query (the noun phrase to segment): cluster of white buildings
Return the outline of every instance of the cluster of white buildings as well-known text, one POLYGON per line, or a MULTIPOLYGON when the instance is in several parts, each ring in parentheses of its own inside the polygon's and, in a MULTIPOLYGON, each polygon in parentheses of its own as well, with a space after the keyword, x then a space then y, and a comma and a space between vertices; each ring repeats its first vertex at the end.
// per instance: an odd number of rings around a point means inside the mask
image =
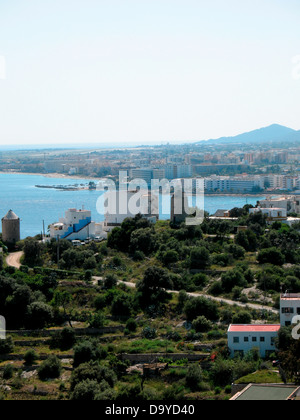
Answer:
POLYGON ((265 190, 271 190, 292 191, 300 190, 300 176, 272 175, 246 175, 226 176, 221 176, 213 175, 204 179, 205 186, 205 190, 209 192, 221 192, 244 193, 250 193, 254 191, 265 190))
POLYGON ((116 227, 121 225, 126 218, 134 218, 137 214, 141 214, 152 223, 156 223, 159 214, 158 207, 158 203, 153 203, 154 197, 146 190, 138 192, 124 190, 126 191, 113 191, 107 192, 99 197, 97 204, 97 210, 99 214, 104 215, 104 221, 99 223, 92 220, 92 215, 90 210, 72 208, 65 212, 65 216, 59 219, 59 222, 50 225, 50 238, 59 239, 66 239, 72 241, 84 241, 88 239, 106 239, 109 232, 116 227))
POLYGON ((249 210, 250 214, 254 214, 260 212, 267 217, 267 223, 271 224, 277 221, 291 226, 296 223, 300 223, 300 218, 288 216, 293 212, 295 216, 300 214, 300 197, 292 196, 283 196, 274 198, 270 197, 260 201, 257 207, 249 210))
POLYGON ((299 316, 300 314, 300 294, 291 294, 288 293, 281 295, 280 304, 280 324, 271 325, 265 324, 255 325, 257 324, 241 325, 230 325, 228 331, 228 345, 232 358, 237 354, 244 355, 254 348, 258 348, 260 353, 261 357, 265 358, 276 351, 276 338, 281 327, 289 326, 293 324, 294 317, 299 316))

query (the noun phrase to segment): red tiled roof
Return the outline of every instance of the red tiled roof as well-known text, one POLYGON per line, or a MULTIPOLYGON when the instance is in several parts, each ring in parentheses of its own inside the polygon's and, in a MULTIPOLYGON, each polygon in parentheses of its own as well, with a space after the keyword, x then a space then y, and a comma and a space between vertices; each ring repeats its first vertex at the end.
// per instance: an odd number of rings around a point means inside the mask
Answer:
POLYGON ((282 326, 278 324, 275 325, 231 325, 229 328, 228 332, 278 332, 282 326))

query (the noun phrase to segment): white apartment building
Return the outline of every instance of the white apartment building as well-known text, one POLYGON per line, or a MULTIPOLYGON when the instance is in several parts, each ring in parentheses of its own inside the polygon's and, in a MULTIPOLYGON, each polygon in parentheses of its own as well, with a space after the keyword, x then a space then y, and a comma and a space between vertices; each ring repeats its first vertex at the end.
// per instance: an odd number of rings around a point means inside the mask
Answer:
POLYGON ((205 190, 211 192, 218 191, 223 192, 244 193, 251 192, 256 189, 264 189, 264 181, 263 177, 259 176, 237 176, 233 177, 225 176, 217 176, 215 175, 205 179, 205 190))

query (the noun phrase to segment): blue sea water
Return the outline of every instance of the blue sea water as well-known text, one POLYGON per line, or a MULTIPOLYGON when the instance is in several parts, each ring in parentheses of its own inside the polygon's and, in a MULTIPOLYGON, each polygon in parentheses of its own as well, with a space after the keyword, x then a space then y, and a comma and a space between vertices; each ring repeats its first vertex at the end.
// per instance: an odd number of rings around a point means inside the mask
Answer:
MULTIPOLYGON (((92 217, 94 221, 99 222, 104 220, 104 216, 98 213, 96 209, 96 204, 101 192, 93 190, 69 191, 64 191, 53 189, 36 188, 35 185, 63 185, 86 184, 92 180, 88 179, 51 178, 39 175, 11 174, 0 174, 0 219, 11 209, 21 218, 21 238, 23 239, 29 236, 33 236, 42 232, 44 219, 46 230, 48 225, 58 221, 60 217, 64 216, 66 210, 70 208, 84 208, 92 211, 92 217)), ((213 214, 219 209, 231 209, 235 207, 243 207, 246 203, 255 205, 258 200, 266 197, 216 196, 218 197, 205 196, 205 210, 213 214)), ((168 219, 169 214, 160 214, 161 219, 168 219)))

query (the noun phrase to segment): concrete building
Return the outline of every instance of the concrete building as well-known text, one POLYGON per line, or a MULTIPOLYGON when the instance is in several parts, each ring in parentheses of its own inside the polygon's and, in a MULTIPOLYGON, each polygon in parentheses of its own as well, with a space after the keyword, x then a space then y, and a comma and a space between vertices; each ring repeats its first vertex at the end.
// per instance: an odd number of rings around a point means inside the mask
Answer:
POLYGON ((258 203, 261 208, 280 208, 285 209, 287 213, 295 213, 300 214, 300 197, 292 196, 283 196, 279 197, 273 197, 267 198, 264 200, 262 200, 258 203))
POLYGON ((255 208, 249 209, 249 213, 251 214, 262 213, 262 214, 267 216, 267 219, 268 223, 272 223, 276 221, 281 222, 287 221, 287 211, 283 208, 264 208, 259 207, 255 208))
POLYGON ((94 238, 98 236, 105 236, 102 225, 96 223, 92 221, 91 215, 91 211, 82 209, 82 210, 73 209, 69 209, 65 214, 65 218, 60 218, 58 223, 50 224, 50 237, 56 239, 79 240, 83 241, 89 238, 94 238))
POLYGON ((19 241, 20 241, 20 219, 11 209, 2 219, 2 241, 7 244, 13 246, 19 241))
POLYGON ((244 355, 252 349, 257 348, 259 349, 261 357, 266 357, 275 351, 276 351, 275 340, 281 327, 290 326, 293 322, 293 318, 296 316, 300 316, 300 294, 289 293, 287 292, 280 296, 280 324, 270 325, 266 324, 262 325, 230 325, 228 331, 228 347, 233 358, 235 354, 244 355))
POLYGON ((281 295, 280 304, 280 320, 281 326, 290 326, 292 323, 293 318, 300 315, 300 294, 296 294, 290 293, 286 293, 281 295))
POLYGON ((277 324, 275 325, 230 325, 228 331, 228 345, 232 358, 237 354, 244 355, 250 351, 254 348, 258 348, 261 356, 263 358, 267 357, 276 350, 275 344, 275 340, 282 325, 277 324))
POLYGON ((264 181, 262 177, 258 176, 251 177, 247 176, 237 176, 233 177, 225 176, 212 176, 208 178, 205 178, 204 182, 205 186, 205 190, 209 192, 214 192, 218 191, 221 192, 244 193, 248 193, 252 192, 256 190, 264 189, 264 181))

